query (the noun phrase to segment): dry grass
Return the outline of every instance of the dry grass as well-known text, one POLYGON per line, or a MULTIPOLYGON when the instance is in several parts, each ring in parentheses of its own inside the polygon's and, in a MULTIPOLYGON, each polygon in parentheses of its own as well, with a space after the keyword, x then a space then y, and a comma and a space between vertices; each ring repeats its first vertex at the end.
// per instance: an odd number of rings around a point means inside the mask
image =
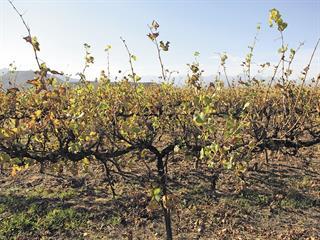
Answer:
MULTIPOLYGON (((203 165, 196 169, 189 162, 178 157, 174 162, 169 163, 169 188, 171 192, 174 236, 178 239, 320 239, 320 170, 319 153, 315 148, 302 153, 299 157, 273 158, 269 165, 261 164, 258 171, 248 171, 242 181, 230 172, 224 172, 218 183, 218 191, 213 194, 210 189, 210 171, 203 165)), ((153 172, 155 163, 149 162, 150 171, 141 161, 129 163, 130 173, 122 176, 115 174, 115 188, 118 195, 113 199, 107 183, 103 179, 102 167, 93 165, 86 173, 82 172, 76 177, 71 177, 69 169, 65 168, 64 173, 56 175, 50 166, 46 169, 47 174, 39 174, 35 166, 15 176, 0 176, 0 239, 164 239, 164 225, 160 209, 151 200, 149 192, 156 183, 156 178, 153 172)))

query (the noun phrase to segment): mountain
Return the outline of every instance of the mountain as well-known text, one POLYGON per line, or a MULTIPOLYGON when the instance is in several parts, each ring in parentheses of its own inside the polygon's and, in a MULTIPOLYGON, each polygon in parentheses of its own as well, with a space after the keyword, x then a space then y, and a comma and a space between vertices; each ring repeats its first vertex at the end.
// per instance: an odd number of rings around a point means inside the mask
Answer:
MULTIPOLYGON (((174 80, 174 85, 180 87, 186 85, 186 83, 188 76, 184 74, 181 74, 177 75, 172 75, 170 81, 174 80)), ((144 75, 146 76, 142 76, 142 78, 141 82, 149 82, 160 83, 163 81, 158 76, 154 75, 144 75)), ((207 75, 205 76, 201 76, 201 80, 202 84, 207 85, 210 83, 215 81, 217 76, 215 75, 207 75)), ((235 81, 239 80, 239 76, 227 76, 231 84, 235 79, 235 81)), ((226 86, 227 82, 226 78, 223 74, 221 77, 220 75, 220 80, 222 80, 225 84, 226 86)))
POLYGON ((3 84, 3 88, 6 89, 12 87, 19 87, 17 88, 23 87, 27 87, 28 84, 25 82, 28 80, 34 79, 35 75, 36 74, 32 71, 17 71, 13 73, 9 72, 8 72, 1 76, 0 79, 1 79, 3 84))
MULTIPOLYGON (((8 71, 7 70, 5 74, 0 74, 0 81, 3 85, 2 88, 6 89, 14 87, 21 88, 28 88, 32 86, 26 82, 29 80, 35 79, 36 75, 33 71, 29 70, 30 71, 16 71, 12 73, 8 71)), ((79 79, 71 78, 65 76, 57 75, 51 75, 61 82, 66 82, 67 80, 70 84, 75 86, 79 84, 79 79)), ((141 81, 141 83, 147 86, 150 85, 155 84, 160 81, 154 81, 155 78, 151 77, 150 78, 146 78, 141 81)), ((96 85, 96 81, 90 81, 95 85, 96 85)))
MULTIPOLYGON (((27 80, 31 80, 35 78, 36 74, 32 71, 31 70, 27 71, 16 71, 13 73, 7 71, 3 74, 1 74, 1 70, 6 70, 1 68, 0 73, 0 81, 2 82, 4 90, 12 87, 25 88, 31 87, 31 85, 27 84, 27 80)), ((55 75, 51 75, 58 79, 58 81, 67 81, 67 80, 66 76, 55 75)), ((71 78, 69 79, 68 80, 71 82, 77 82, 80 80, 71 78)))
MULTIPOLYGON (((27 80, 35 79, 35 74, 32 70, 26 71, 17 71, 13 73, 9 72, 7 68, 2 68, 4 69, 0 69, 0 80, 3 84, 3 88, 6 89, 13 87, 23 88, 27 88, 32 85, 26 84, 27 80)), ((145 85, 154 84, 158 84, 162 82, 162 79, 155 75, 143 75, 140 83, 143 83, 145 85)), ((174 85, 179 86, 184 86, 186 83, 187 75, 175 75, 170 79, 173 80, 174 78, 174 85)), ((67 81, 72 84, 76 85, 79 83, 79 79, 71 78, 67 78, 66 76, 56 75, 51 75, 58 79, 58 81, 65 82, 67 81)), ((202 83, 207 86, 210 82, 214 82, 217 76, 214 75, 210 75, 208 76, 202 76, 202 83)), ((237 82, 240 78, 244 79, 246 78, 240 75, 238 76, 228 76, 231 84, 233 80, 237 82)), ((223 75, 219 78, 226 84, 226 79, 223 75)), ((261 76, 256 76, 259 77, 261 76)))

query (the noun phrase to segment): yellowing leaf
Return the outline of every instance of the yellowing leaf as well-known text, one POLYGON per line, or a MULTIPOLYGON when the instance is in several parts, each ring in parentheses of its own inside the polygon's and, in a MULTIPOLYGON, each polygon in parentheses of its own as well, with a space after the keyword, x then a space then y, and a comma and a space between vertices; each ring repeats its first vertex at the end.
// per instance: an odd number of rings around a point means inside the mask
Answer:
POLYGON ((85 157, 85 158, 82 159, 82 163, 85 165, 89 165, 90 163, 89 159, 85 157))
POLYGON ((54 118, 53 123, 57 128, 60 124, 60 121, 58 119, 55 119, 54 118))
POLYGON ((250 106, 250 102, 248 102, 244 104, 243 110, 244 110, 248 107, 250 106))
POLYGON ((34 113, 36 117, 36 118, 40 118, 41 114, 42 114, 42 110, 38 110, 34 112, 34 113))
POLYGON ((13 165, 11 173, 11 176, 16 176, 17 172, 21 171, 23 168, 17 165, 13 165))
POLYGON ((105 48, 105 51, 107 51, 111 49, 113 47, 111 45, 107 45, 105 48))
POLYGON ((158 21, 157 23, 154 19, 151 25, 154 30, 157 30, 159 27, 158 21))
POLYGON ((16 170, 13 166, 11 173, 11 177, 12 175, 13 177, 16 176, 17 171, 16 170))

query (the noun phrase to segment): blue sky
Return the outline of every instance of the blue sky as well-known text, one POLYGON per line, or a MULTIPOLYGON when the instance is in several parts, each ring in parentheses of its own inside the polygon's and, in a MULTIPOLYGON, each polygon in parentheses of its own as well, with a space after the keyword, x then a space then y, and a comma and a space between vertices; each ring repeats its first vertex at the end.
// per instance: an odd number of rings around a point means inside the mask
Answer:
MULTIPOLYGON (((99 74, 100 70, 106 68, 106 56, 103 48, 108 44, 112 45, 110 60, 111 64, 111 71, 114 75, 121 68, 125 73, 129 68, 126 52, 119 37, 125 38, 132 52, 138 59, 134 66, 139 75, 160 75, 160 70, 154 46, 146 36, 148 29, 147 25, 154 19, 160 23, 160 39, 171 42, 170 51, 163 56, 164 63, 170 70, 178 70, 184 75, 187 71, 186 63, 193 62, 193 52, 198 50, 201 54, 199 58, 201 65, 205 71, 205 75, 216 74, 219 61, 216 52, 226 51, 229 56, 227 66, 230 75, 235 75, 241 72, 240 62, 248 51, 247 47, 253 40, 257 23, 261 22, 261 30, 255 51, 253 61, 257 64, 269 61, 273 63, 278 60, 277 50, 280 46, 279 35, 276 29, 270 29, 268 25, 268 11, 272 8, 277 8, 281 13, 288 26, 284 34, 286 42, 292 47, 296 47, 301 41, 305 41, 305 45, 297 55, 297 59, 294 65, 297 74, 306 65, 313 48, 320 35, 320 0, 284 0, 280 1, 262 0, 197 1, 159 0, 105 1, 96 0, 14 0, 16 7, 23 13, 25 19, 31 27, 32 34, 38 37, 40 44, 40 58, 44 60, 48 66, 69 73, 74 74, 82 70, 84 53, 83 42, 92 45, 92 53, 95 58, 95 65, 89 68, 88 72, 90 79, 99 74)), ((0 68, 7 67, 13 60, 19 69, 36 69, 31 49, 22 38, 27 34, 20 20, 6 0, 0 0, 0 68)), ((320 54, 318 49, 311 73, 316 75, 320 68, 320 54)))

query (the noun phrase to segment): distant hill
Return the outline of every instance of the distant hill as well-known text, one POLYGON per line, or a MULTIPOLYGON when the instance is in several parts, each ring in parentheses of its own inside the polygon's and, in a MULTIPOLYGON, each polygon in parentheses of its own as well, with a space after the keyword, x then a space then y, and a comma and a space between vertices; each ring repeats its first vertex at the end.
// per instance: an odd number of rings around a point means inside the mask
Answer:
MULTIPOLYGON (((31 80, 35 78, 36 74, 32 71, 31 70, 27 71, 17 71, 13 73, 4 70, 3 68, 3 74, 1 74, 1 69, 0 72, 0 80, 3 84, 3 88, 6 89, 14 87, 23 88, 28 88, 32 86, 26 82, 28 81, 26 80, 31 80)), ((79 83, 79 79, 72 78, 68 78, 64 76, 56 75, 54 76, 58 81, 65 82, 68 80, 69 83, 73 85, 78 85, 79 83)), ((147 86, 152 85, 157 83, 153 81, 143 81, 141 83, 147 86)), ((92 81, 90 82, 96 85, 96 82, 92 81)), ((112 82, 115 83, 117 82, 112 82)))
MULTIPOLYGON (((9 72, 9 70, 5 68, 0 69, 0 79, 3 84, 3 89, 7 89, 11 87, 26 88, 30 87, 32 85, 26 84, 27 80, 35 79, 35 74, 32 70, 26 71, 17 71, 13 73, 9 72), (8 83, 12 83, 11 85, 8 83)), ((158 76, 154 75, 143 75, 140 83, 145 85, 158 84, 162 81, 158 76)), ((182 86, 186 84, 187 75, 177 75, 173 76, 174 80, 174 84, 177 86, 182 86)), ((72 84, 76 85, 79 83, 79 79, 72 78, 68 78, 65 76, 55 75, 58 81, 65 82, 67 81, 72 84)), ((202 83, 206 85, 215 80, 216 76, 213 75, 208 76, 202 76, 202 83)), ((236 77, 230 75, 229 80, 231 82, 234 80, 238 80, 243 77, 240 75, 236 77)), ((221 76, 221 80, 226 83, 226 80, 224 76, 221 76)), ((96 82, 90 81, 94 84, 96 82)))
POLYGON ((34 79, 35 75, 36 74, 32 71, 17 71, 13 73, 9 72, 6 73, 0 77, 2 81, 3 85, 3 88, 6 89, 12 87, 16 87, 20 88, 23 87, 27 87, 28 84, 25 82, 28 80, 34 79), (11 82, 11 86, 10 84, 11 82))
MULTIPOLYGON (((0 79, 3 84, 3 88, 6 89, 11 88, 9 87, 27 88, 31 86, 32 85, 27 84, 27 80, 31 80, 35 78, 36 74, 32 71, 31 70, 27 71, 17 71, 13 73, 7 71, 3 74, 1 74, 1 69, 0 71, 0 79), (11 82, 11 86, 10 84, 11 82)), ((66 78, 67 77, 58 75, 54 77, 56 77, 58 81, 66 81, 66 78)), ((77 79, 72 79, 72 78, 68 80, 71 82, 76 82, 79 80, 77 79)))

